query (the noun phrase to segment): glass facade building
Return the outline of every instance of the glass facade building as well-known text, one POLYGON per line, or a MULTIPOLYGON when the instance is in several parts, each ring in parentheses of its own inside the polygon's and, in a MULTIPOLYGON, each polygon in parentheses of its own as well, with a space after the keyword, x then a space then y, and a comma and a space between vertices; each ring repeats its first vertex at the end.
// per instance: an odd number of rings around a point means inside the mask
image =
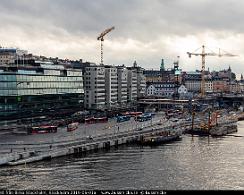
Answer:
POLYGON ((83 78, 82 71, 78 69, 65 69, 64 67, 60 70, 60 66, 50 65, 48 68, 47 64, 45 67, 30 67, 26 66, 20 67, 0 67, 0 118, 8 119, 26 117, 34 115, 38 113, 43 114, 48 113, 51 111, 58 112, 64 109, 75 109, 81 110, 83 107, 84 90, 83 89, 83 78))

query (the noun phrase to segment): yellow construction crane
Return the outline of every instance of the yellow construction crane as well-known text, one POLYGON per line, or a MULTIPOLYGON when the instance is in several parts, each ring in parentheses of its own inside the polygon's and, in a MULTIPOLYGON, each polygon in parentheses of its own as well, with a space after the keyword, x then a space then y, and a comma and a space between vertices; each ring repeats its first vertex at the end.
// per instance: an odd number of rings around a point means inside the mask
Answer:
POLYGON ((103 46, 104 36, 114 29, 116 28, 114 27, 110 27, 112 28, 109 28, 103 31, 97 38, 97 40, 100 40, 101 42, 101 65, 103 65, 103 46))
MULTIPOLYGON (((201 53, 187 52, 187 53, 190 59, 192 55, 197 56, 201 56, 202 58, 202 62, 201 83, 201 97, 203 98, 205 95, 205 81, 204 77, 205 73, 205 57, 208 56, 216 56, 220 57, 225 56, 231 57, 238 56, 227 52, 221 53, 221 51, 219 48, 219 53, 213 53, 215 52, 207 53, 205 51, 205 47, 203 44, 202 48, 202 52, 201 53)), ((199 47, 197 50, 200 49, 199 47)))

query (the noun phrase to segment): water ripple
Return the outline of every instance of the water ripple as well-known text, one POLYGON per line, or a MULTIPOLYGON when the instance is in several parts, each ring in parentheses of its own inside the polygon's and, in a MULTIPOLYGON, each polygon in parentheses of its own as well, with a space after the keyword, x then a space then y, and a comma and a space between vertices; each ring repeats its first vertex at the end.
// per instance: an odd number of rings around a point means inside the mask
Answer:
MULTIPOLYGON (((244 137, 239 137, 227 136, 219 138, 203 137, 193 137, 185 135, 181 141, 154 147, 126 146, 122 146, 117 149, 112 149, 107 152, 92 153, 84 157, 74 157, 70 156, 31 164, 27 164, 27 166, 5 167, 0 168, 0 188, 7 189, 62 189, 66 190, 73 189, 166 189, 173 190, 177 189, 194 190, 220 190, 218 189, 227 190, 244 190, 244 137)), ((238 123, 238 135, 244 135, 244 122, 238 123)))

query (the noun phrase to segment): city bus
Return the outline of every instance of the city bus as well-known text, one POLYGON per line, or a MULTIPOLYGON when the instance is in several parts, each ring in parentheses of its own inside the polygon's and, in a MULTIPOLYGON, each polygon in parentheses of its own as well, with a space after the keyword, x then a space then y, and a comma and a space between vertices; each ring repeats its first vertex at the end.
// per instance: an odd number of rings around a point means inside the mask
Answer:
POLYGON ((30 127, 28 130, 28 134, 37 134, 52 133, 56 133, 57 131, 57 126, 39 126, 37 127, 30 127))
POLYGON ((130 120, 130 116, 128 115, 126 116, 118 116, 117 119, 118 124, 120 122, 129 121, 130 120))
POLYGON ((126 112, 122 113, 122 115, 129 116, 133 117, 138 116, 142 114, 142 112, 126 112))
POLYGON ((144 114, 140 115, 136 117, 135 118, 136 121, 142 122, 147 121, 152 119, 152 115, 150 114, 144 114))

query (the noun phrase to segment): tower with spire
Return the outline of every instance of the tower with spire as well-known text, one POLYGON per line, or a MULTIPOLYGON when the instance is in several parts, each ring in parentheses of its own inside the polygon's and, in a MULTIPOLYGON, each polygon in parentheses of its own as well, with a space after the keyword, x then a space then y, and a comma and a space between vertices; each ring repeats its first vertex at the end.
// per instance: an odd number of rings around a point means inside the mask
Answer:
POLYGON ((229 66, 228 71, 231 72, 232 71, 230 65, 229 66))
POLYGON ((133 67, 137 67, 137 64, 136 59, 133 64, 133 67))
POLYGON ((161 63, 160 70, 163 71, 165 70, 164 63, 164 59, 162 59, 161 63))

